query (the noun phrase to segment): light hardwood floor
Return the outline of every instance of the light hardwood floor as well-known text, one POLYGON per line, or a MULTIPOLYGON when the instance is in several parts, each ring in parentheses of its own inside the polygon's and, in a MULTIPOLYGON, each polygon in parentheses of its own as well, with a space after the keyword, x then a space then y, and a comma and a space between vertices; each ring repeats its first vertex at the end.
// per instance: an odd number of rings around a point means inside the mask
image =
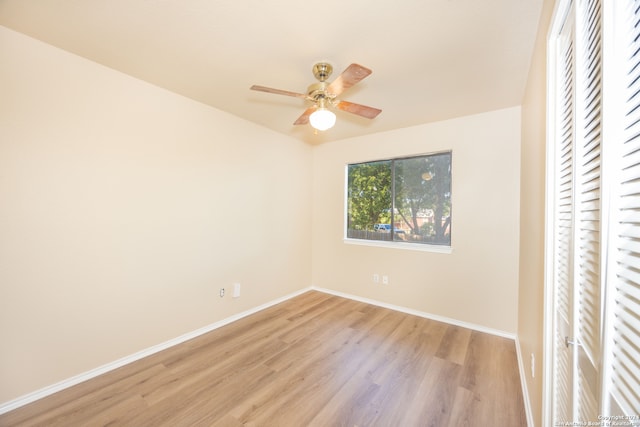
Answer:
POLYGON ((0 416, 0 426, 281 426, 357 426, 510 427, 527 426, 514 341, 318 292, 311 291, 187 342, 0 416))

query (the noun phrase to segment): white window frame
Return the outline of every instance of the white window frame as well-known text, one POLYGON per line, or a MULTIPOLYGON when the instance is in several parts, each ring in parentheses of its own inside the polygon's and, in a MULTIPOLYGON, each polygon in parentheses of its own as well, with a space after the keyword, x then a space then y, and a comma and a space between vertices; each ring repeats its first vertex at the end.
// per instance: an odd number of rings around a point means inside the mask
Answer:
MULTIPOLYGON (((349 238, 347 234, 348 232, 348 171, 350 165, 361 163, 371 163, 379 161, 386 161, 397 160, 448 153, 451 153, 451 166, 452 170, 451 177, 451 189, 453 189, 453 150, 443 150, 441 151, 404 156, 393 157, 373 160, 367 160, 359 162, 354 162, 345 164, 344 171, 343 228, 343 243, 350 245, 376 247, 427 252, 449 254, 453 252, 453 232, 451 235, 449 245, 439 245, 424 243, 414 243, 394 241, 386 241, 349 238)), ((453 212, 454 199, 452 191, 451 196, 451 209, 453 212)))

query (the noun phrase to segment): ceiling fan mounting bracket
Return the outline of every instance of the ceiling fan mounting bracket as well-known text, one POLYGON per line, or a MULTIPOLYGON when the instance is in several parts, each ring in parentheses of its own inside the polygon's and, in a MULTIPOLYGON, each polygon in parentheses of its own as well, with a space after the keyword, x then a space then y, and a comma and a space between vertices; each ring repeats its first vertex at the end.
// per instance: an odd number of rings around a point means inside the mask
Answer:
POLYGON ((325 82, 329 78, 333 71, 333 67, 331 64, 324 62, 319 62, 314 65, 312 70, 315 78, 321 82, 325 82))

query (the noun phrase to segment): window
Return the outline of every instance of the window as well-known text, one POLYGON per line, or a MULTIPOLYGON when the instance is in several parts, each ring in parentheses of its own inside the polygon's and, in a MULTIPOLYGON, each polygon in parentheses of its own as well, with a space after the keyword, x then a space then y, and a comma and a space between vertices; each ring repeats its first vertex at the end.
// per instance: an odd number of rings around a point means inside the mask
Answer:
POLYGON ((428 155, 352 164, 347 165, 347 187, 346 238, 351 239, 451 246, 451 152, 442 152, 428 155))

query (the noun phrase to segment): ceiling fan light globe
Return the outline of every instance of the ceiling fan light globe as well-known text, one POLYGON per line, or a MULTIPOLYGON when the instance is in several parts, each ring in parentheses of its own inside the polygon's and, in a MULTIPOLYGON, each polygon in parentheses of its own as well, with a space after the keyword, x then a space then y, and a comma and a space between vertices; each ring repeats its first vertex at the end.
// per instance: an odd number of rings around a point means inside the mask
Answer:
POLYGON ((335 125, 336 117, 334 113, 325 108, 319 108, 309 116, 309 121, 312 127, 320 131, 323 131, 331 128, 335 125))

